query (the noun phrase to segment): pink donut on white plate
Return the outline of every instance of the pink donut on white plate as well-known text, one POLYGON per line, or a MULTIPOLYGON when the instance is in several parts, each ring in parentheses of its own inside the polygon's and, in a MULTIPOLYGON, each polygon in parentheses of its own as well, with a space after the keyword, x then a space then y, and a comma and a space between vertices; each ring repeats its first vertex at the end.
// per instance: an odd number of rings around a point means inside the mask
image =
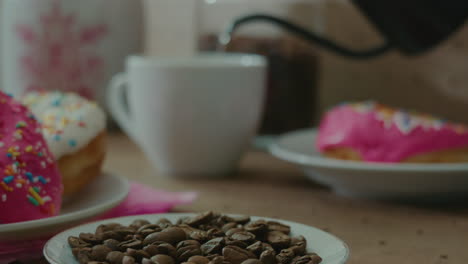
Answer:
POLYGON ((326 156, 340 159, 373 162, 387 162, 394 163, 399 162, 434 163, 457 162, 468 162, 468 127, 464 125, 450 122, 425 114, 410 112, 369 101, 367 102, 342 104, 333 108, 325 114, 321 122, 316 143, 317 148, 326 156))
POLYGON ((0 207, 0 224, 4 224, 39 219, 58 215, 61 205, 63 188, 60 175, 54 158, 50 152, 44 139, 40 125, 34 116, 27 108, 4 93, 0 92, 0 207))

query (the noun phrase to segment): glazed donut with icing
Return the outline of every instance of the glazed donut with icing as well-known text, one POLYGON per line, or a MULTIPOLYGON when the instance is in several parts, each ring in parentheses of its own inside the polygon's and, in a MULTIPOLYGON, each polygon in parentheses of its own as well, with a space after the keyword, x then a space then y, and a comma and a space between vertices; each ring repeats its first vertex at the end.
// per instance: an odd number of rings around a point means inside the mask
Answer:
POLYGON ((42 134, 40 125, 33 114, 25 107, 10 97, 0 92, 0 183, 0 225, 4 224, 38 219, 53 216, 59 212, 61 205, 63 189, 59 172, 53 156, 50 152, 42 134))
POLYGON ((51 151, 57 160, 59 169, 62 175, 64 186, 64 192, 65 196, 69 196, 78 192, 87 184, 100 175, 102 164, 104 160, 106 151, 106 120, 105 113, 94 103, 78 95, 71 93, 55 92, 34 92, 28 93, 22 98, 22 102, 32 110, 32 111, 42 123, 42 131, 45 139, 51 151))
POLYGON ((409 112, 369 101, 369 102, 342 104, 332 109, 325 114, 320 124, 316 144, 317 148, 326 156, 341 159, 374 162, 414 162, 419 163, 462 162, 468 162, 468 127, 462 124, 453 123, 424 114, 409 112))

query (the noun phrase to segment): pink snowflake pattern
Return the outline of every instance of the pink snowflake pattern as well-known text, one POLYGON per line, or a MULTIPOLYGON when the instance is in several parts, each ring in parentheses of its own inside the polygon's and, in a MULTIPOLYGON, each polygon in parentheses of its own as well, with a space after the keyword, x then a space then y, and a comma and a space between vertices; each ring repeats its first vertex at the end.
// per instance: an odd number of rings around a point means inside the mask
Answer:
POLYGON ((16 28, 17 35, 27 47, 25 54, 20 59, 20 65, 22 73, 28 84, 26 88, 27 91, 36 90, 57 90, 74 92, 91 99, 95 96, 94 91, 97 85, 101 83, 103 75, 104 60, 93 49, 108 32, 107 26, 103 24, 80 28, 76 27, 76 16, 73 14, 63 14, 59 1, 52 2, 52 7, 48 13, 41 16, 38 22, 40 28, 38 33, 28 25, 18 25, 16 28))

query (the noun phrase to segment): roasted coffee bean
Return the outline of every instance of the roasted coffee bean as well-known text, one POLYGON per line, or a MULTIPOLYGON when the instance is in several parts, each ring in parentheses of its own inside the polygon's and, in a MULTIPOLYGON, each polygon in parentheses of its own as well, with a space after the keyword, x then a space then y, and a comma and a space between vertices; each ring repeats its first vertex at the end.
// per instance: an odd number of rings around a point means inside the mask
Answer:
POLYGON ((134 235, 128 235, 126 236, 121 240, 126 241, 134 239, 134 235))
POLYGON ((81 248, 89 247, 93 246, 89 243, 88 243, 77 237, 70 236, 69 238, 68 236, 68 244, 69 244, 71 248, 81 248))
POLYGON ((117 251, 119 250, 119 246, 117 246, 121 243, 120 242, 114 239, 108 239, 104 241, 103 244, 104 245, 111 249, 113 251, 117 251))
POLYGON ((190 217, 186 216, 188 217, 182 217, 177 220, 175 225, 177 226, 183 224, 187 224, 186 222, 190 219, 192 218, 190 217))
POLYGON ((240 264, 244 261, 250 258, 255 258, 256 256, 251 252, 242 248, 234 246, 227 246, 223 248, 222 253, 225 260, 233 264, 240 264))
POLYGON ((225 237, 225 244, 231 246, 236 246, 241 248, 245 248, 249 245, 247 243, 242 241, 236 240, 230 239, 232 238, 227 237, 226 239, 225 237))
POLYGON ((141 233, 141 231, 146 230, 153 230, 153 232, 158 232, 162 230, 162 229, 159 225, 155 224, 148 224, 141 226, 137 229, 137 233, 141 233))
POLYGON ((130 235, 131 239, 141 240, 141 242, 144 238, 144 236, 140 234, 135 234, 131 236, 130 235))
POLYGON ((91 256, 92 249, 90 248, 74 248, 73 250, 72 248, 72 253, 78 261, 81 264, 87 264, 92 259, 91 256))
POLYGON ((124 250, 129 249, 127 248, 136 249, 140 249, 143 245, 142 241, 134 239, 126 241, 124 241, 118 244, 119 249, 124 250))
POLYGON ((204 242, 204 241, 208 240, 208 235, 207 231, 199 230, 195 230, 190 233, 188 238, 194 240, 201 241, 199 242, 204 242))
POLYGON ((220 257, 222 255, 218 254, 209 254, 211 255, 206 255, 206 256, 210 261, 217 257, 220 257))
POLYGON ((170 256, 174 258, 176 257, 176 248, 170 244, 163 242, 154 242, 154 243, 145 247, 144 248, 145 251, 152 256, 159 254, 162 254, 170 256))
POLYGON ((291 261, 295 256, 295 254, 293 250, 291 249, 284 249, 280 251, 280 252, 276 257, 277 263, 280 264, 287 264, 291 262, 291 261))
POLYGON ((304 242, 297 242, 295 245, 290 247, 290 249, 294 252, 296 256, 300 255, 304 255, 306 252, 306 243, 304 242))
POLYGON ((142 258, 141 264, 154 264, 154 262, 149 259, 145 258, 143 260, 142 258))
POLYGON ((218 214, 214 213, 213 218, 210 223, 213 225, 221 227, 227 223, 221 216, 222 215, 218 214))
POLYGON ((115 232, 121 236, 124 237, 128 235, 133 235, 135 234, 135 230, 133 228, 125 227, 124 228, 120 228, 113 231, 115 232))
POLYGON ((290 233, 290 227, 281 223, 274 221, 268 221, 268 230, 271 231, 278 231, 283 233, 287 235, 290 233))
POLYGON ((124 239, 125 236, 124 236, 119 233, 115 231, 105 231, 107 232, 96 233, 96 236, 98 239, 103 241, 109 239, 121 240, 124 239))
POLYGON ((145 238, 149 235, 153 233, 155 233, 157 232, 152 229, 145 229, 138 232, 138 233, 141 237, 145 238))
POLYGON ((101 261, 105 261, 106 259, 107 254, 111 252, 112 250, 106 246, 102 245, 97 245, 93 247, 91 253, 91 258, 94 260, 101 261))
POLYGON ((174 227, 168 227, 160 232, 156 232, 148 235, 145 238, 143 242, 146 245, 150 244, 154 242, 161 241, 166 242, 170 244, 175 244, 181 241, 186 239, 186 234, 182 228, 174 227))
POLYGON ((212 228, 207 231, 207 234, 209 238, 210 239, 218 237, 223 237, 225 235, 223 231, 221 229, 217 228, 212 228))
POLYGON ((81 233, 80 235, 79 233, 79 238, 86 242, 91 244, 94 245, 101 243, 102 241, 101 239, 97 238, 95 234, 89 233, 81 233))
POLYGON ((155 242, 161 242, 172 243, 173 239, 171 235, 172 234, 161 232, 155 232, 146 236, 143 242, 144 245, 148 245, 151 244, 155 242))
POLYGON ((214 216, 213 212, 209 211, 204 213, 199 214, 196 216, 188 219, 185 223, 191 226, 197 226, 208 223, 212 220, 214 216))
POLYGON ((244 261, 240 264, 263 264, 260 260, 256 259, 248 259, 244 261))
POLYGON ((250 220, 250 216, 234 216, 236 217, 232 217, 232 221, 242 225, 248 223, 250 220))
POLYGON ((186 224, 179 224, 181 225, 176 226, 180 228, 185 232, 187 237, 189 237, 190 233, 191 233, 195 231, 202 231, 198 229, 190 226, 186 224))
POLYGON ((112 231, 117 229, 123 226, 117 223, 109 223, 107 224, 102 224, 97 227, 95 233, 103 233, 108 231, 112 231))
POLYGON ((79 252, 75 257, 80 264, 86 264, 92 260, 91 255, 90 257, 90 252, 79 252))
POLYGON ((160 254, 160 252, 158 248, 158 245, 150 244, 152 245, 148 245, 143 248, 143 250, 144 250, 149 254, 153 256, 159 254, 160 254))
POLYGON ((91 261, 86 264, 108 264, 108 262, 95 261, 91 261))
POLYGON ((137 229, 141 227, 142 226, 150 224, 150 222, 146 220, 142 219, 136 219, 138 220, 134 220, 130 225, 130 227, 133 227, 137 229))
POLYGON ((257 236, 265 235, 268 230, 268 225, 266 221, 264 220, 258 220, 256 221, 255 221, 245 225, 244 228, 247 231, 257 236))
POLYGON ((290 237, 282 232, 278 231, 272 231, 267 234, 267 242, 271 244, 273 248, 278 249, 282 249, 286 248, 290 245, 290 241, 291 241, 290 237))
POLYGON ((124 254, 130 256, 134 258, 136 262, 140 262, 143 258, 150 258, 151 256, 147 252, 143 250, 139 250, 128 248, 124 254))
POLYGON ((266 243, 262 243, 263 248, 264 252, 266 250, 270 250, 276 253, 275 249, 271 246, 271 244, 266 243))
POLYGON ((171 257, 167 255, 158 254, 150 258, 153 264, 175 264, 175 260, 171 257))
POLYGON ((297 236, 299 237, 295 237, 291 238, 291 247, 294 251, 296 255, 296 256, 303 255, 306 253, 307 243, 306 239, 302 236, 297 236))
POLYGON ((317 255, 318 254, 312 253, 311 254, 303 256, 299 256, 293 259, 294 260, 290 263, 293 264, 318 264, 322 262, 322 258, 317 255))
POLYGON ((123 252, 117 251, 112 251, 108 253, 106 257, 106 261, 110 263, 111 264, 121 264, 124 256, 125 256, 123 252))
POLYGON ((267 264, 276 264, 276 259, 275 252, 272 250, 264 250, 260 255, 259 259, 262 263, 267 264))
POLYGON ((224 233, 228 236, 230 236, 235 233, 238 232, 244 231, 244 229, 239 227, 238 228, 234 228, 230 229, 224 233))
POLYGON ((76 258, 78 253, 79 253, 82 248, 72 248, 72 255, 76 258))
POLYGON ((171 221, 165 218, 162 218, 158 220, 157 223, 161 228, 165 228, 169 227, 173 225, 171 221))
POLYGON ((208 224, 204 225, 200 225, 197 227, 201 230, 207 231, 213 229, 217 228, 216 226, 208 224))
POLYGON ((209 260, 210 261, 207 257, 201 256, 193 256, 189 258, 187 262, 191 262, 195 264, 208 264, 209 260))
POLYGON ((271 245, 270 244, 261 242, 262 241, 258 241, 254 243, 246 248, 248 250, 252 252, 258 256, 264 251, 266 250, 270 250, 274 252, 276 251, 271 247, 271 245))
POLYGON ((201 250, 201 246, 199 242, 195 240, 186 240, 178 243, 177 246, 176 250, 177 260, 181 262, 185 261, 192 256, 200 255, 202 254, 201 250))
POLYGON ((223 256, 217 256, 213 258, 212 258, 209 263, 210 264, 222 264, 226 262, 223 256))
POLYGON ((135 264, 136 262, 134 258, 130 256, 124 256, 122 260, 122 264, 135 264))
POLYGON ((240 241, 247 243, 249 243, 255 240, 255 235, 249 232, 245 231, 238 231, 240 232, 235 232, 230 235, 229 236, 230 239, 240 241))
POLYGON ((254 243, 247 247, 246 249, 250 251, 256 255, 259 256, 263 251, 263 246, 261 241, 258 241, 254 243))
POLYGON ((306 243, 306 239, 301 235, 297 237, 291 237, 291 246, 297 245, 296 244, 301 242, 306 243))
POLYGON ((165 233, 171 234, 170 235, 172 240, 171 243, 175 243, 175 244, 188 238, 187 237, 187 236, 183 229, 178 227, 167 227, 160 232, 165 233))
POLYGON ((223 237, 220 237, 212 239, 205 243, 201 246, 201 250, 204 255, 209 255, 217 253, 220 253, 225 243, 224 239, 223 237))
POLYGON ((238 224, 234 222, 230 222, 222 226, 222 228, 221 228, 223 232, 227 232, 229 230, 233 228, 235 228, 239 225, 238 224))

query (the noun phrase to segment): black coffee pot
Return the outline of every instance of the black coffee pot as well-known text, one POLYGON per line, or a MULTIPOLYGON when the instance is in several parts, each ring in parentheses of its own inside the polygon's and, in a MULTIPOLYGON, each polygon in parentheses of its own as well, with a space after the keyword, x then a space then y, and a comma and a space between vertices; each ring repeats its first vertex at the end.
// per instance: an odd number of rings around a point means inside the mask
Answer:
POLYGON ((396 49, 407 55, 415 55, 420 54, 436 46, 462 25, 468 16, 468 0, 351 0, 368 18, 383 36, 384 43, 374 48, 366 50, 353 50, 336 43, 326 38, 285 20, 281 18, 265 14, 252 14, 236 19, 220 38, 221 44, 227 44, 237 28, 247 23, 259 21, 273 23, 307 40, 328 50, 346 57, 357 59, 364 59, 376 57, 392 49, 396 49))

